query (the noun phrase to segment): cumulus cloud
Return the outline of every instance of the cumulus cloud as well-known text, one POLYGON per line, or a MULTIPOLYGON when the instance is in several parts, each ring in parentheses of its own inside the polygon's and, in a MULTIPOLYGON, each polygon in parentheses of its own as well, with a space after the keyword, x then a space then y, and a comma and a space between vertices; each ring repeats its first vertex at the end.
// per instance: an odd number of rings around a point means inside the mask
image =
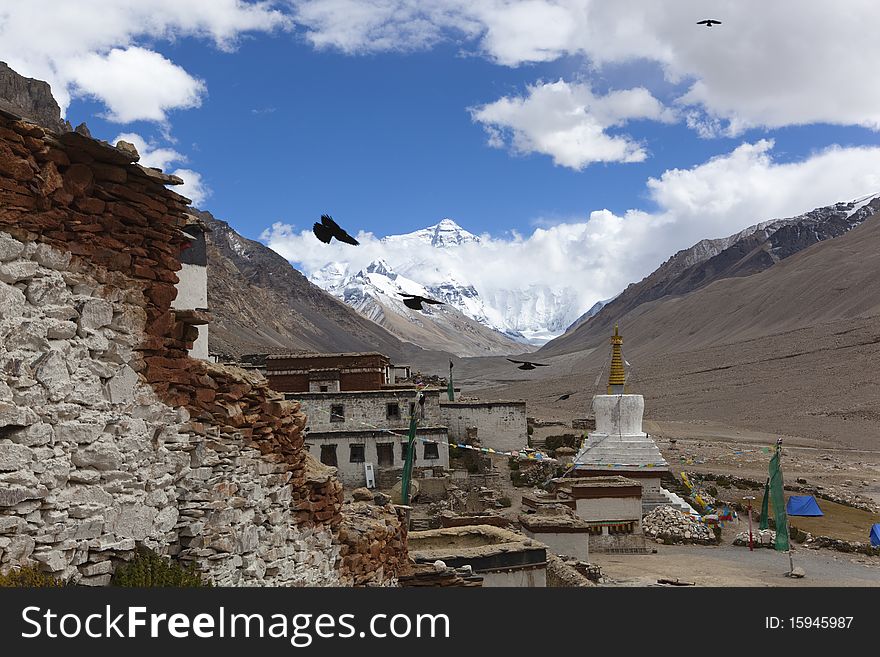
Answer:
POLYGON ((516 153, 543 153, 551 156, 555 164, 579 170, 594 162, 641 162, 647 157, 646 149, 626 135, 611 135, 606 132, 607 128, 621 126, 630 120, 645 119, 665 121, 672 120, 674 114, 666 108, 645 88, 612 91, 604 95, 595 95, 588 84, 560 81, 530 85, 525 96, 515 97, 505 96, 493 102, 470 110, 473 120, 482 124, 486 128, 490 146, 497 147, 508 145, 516 153))
POLYGON ((369 232, 357 234, 361 247, 318 244, 308 227, 302 230, 279 221, 263 233, 262 240, 311 276, 330 263, 347 263, 352 273, 383 257, 395 270, 424 284, 439 284, 450 271, 459 272, 486 299, 504 299, 503 291, 515 287, 545 286, 553 290, 574 292, 580 314, 598 300, 610 298, 629 284, 646 276, 677 250, 688 247, 702 239, 724 237, 763 220, 793 216, 810 209, 880 191, 880 148, 831 148, 794 163, 774 160, 772 140, 745 143, 730 152, 688 169, 671 169, 646 182, 647 196, 658 208, 650 212, 634 208, 621 215, 599 208, 586 216, 535 230, 530 236, 482 237, 482 243, 442 250, 404 240, 382 241, 369 232))
POLYGON ((139 0, 79 0, 75 2, 59 2, 55 0, 0 0, 0 58, 21 74, 48 81, 64 112, 74 95, 95 97, 106 105, 108 119, 124 123, 137 120, 166 121, 167 111, 198 106, 205 91, 204 83, 181 67, 149 48, 146 44, 157 39, 171 41, 184 37, 206 39, 222 50, 232 50, 243 33, 293 28, 291 18, 272 2, 245 2, 241 0, 153 0, 146 2, 139 0))
POLYGON ((189 108, 199 106, 207 86, 183 69, 156 52, 137 47, 123 49, 114 48, 105 55, 91 53, 62 63, 58 69, 71 80, 74 93, 95 98, 103 102, 109 109, 106 119, 119 123, 127 123, 138 120, 165 121, 167 110, 189 108))
POLYGON ((293 0, 296 19, 316 47, 335 48, 350 53, 429 48, 443 40, 472 46, 495 63, 508 66, 555 60, 564 56, 581 56, 594 68, 640 60, 655 63, 669 82, 681 86, 678 103, 692 112, 689 124, 706 136, 720 133, 735 134, 754 126, 770 128, 823 122, 880 129, 880 86, 871 84, 880 58, 880 41, 872 37, 869 27, 876 22, 876 0, 848 0, 844 6, 798 0, 718 0, 709 7, 691 0, 616 0, 436 0, 428 4, 409 0, 293 0), (711 30, 694 24, 708 13, 724 22, 711 30))
POLYGON ((188 160, 184 155, 168 147, 162 147, 153 142, 149 142, 137 133, 121 133, 113 140, 114 144, 121 140, 126 141, 134 145, 140 155, 139 164, 148 167, 158 168, 169 174, 175 175, 184 180, 184 184, 172 187, 175 191, 190 199, 197 208, 210 196, 211 191, 203 179, 200 173, 188 168, 175 168, 175 164, 184 164, 188 160))

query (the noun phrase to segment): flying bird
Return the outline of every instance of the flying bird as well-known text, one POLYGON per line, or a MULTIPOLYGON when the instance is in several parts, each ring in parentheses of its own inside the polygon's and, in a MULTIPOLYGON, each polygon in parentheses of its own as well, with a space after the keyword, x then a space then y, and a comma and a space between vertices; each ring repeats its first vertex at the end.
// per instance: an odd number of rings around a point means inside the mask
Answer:
POLYGON ((434 305, 443 305, 443 302, 417 295, 400 293, 400 296, 406 297, 403 301, 404 305, 414 310, 423 310, 423 303, 434 305))
POLYGON ((517 369, 524 370, 532 370, 538 367, 544 366, 548 366, 548 364, 544 364, 536 363, 528 361, 520 361, 507 358, 508 361, 520 365, 517 369))
POLYGON ((321 222, 313 224, 313 232, 318 239, 324 243, 329 244, 334 237, 339 241, 356 246, 360 243, 342 228, 328 215, 325 214, 321 216, 321 222))
POLYGON ((716 20, 712 19, 706 19, 696 23, 696 24, 701 25, 705 25, 710 28, 714 25, 720 25, 721 21, 716 20))

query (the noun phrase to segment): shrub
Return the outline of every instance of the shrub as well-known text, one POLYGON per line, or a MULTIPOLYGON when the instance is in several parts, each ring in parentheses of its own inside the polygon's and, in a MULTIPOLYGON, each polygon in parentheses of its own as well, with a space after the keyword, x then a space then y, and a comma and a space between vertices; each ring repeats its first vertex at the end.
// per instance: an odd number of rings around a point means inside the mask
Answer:
POLYGON ((498 503, 501 507, 508 508, 512 506, 512 502, 510 498, 506 496, 503 496, 498 499, 498 503))
POLYGON ((163 557, 146 548, 139 548, 135 556, 130 562, 120 565, 116 570, 111 580, 111 585, 123 587, 198 587, 211 586, 210 582, 204 580, 193 564, 183 566, 169 558, 163 557))
POLYGON ((23 568, 12 570, 6 575, 0 574, 0 587, 25 587, 30 588, 61 587, 67 584, 63 581, 58 579, 46 573, 39 571, 32 567, 23 567, 23 568))

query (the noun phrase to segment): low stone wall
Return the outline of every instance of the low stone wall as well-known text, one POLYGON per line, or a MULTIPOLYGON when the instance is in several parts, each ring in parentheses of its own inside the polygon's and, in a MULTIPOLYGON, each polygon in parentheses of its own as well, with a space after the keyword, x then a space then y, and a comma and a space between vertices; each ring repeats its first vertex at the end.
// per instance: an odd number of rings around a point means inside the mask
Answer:
POLYGON ((560 558, 553 554, 548 554, 546 572, 546 587, 584 587, 595 586, 590 580, 560 558))

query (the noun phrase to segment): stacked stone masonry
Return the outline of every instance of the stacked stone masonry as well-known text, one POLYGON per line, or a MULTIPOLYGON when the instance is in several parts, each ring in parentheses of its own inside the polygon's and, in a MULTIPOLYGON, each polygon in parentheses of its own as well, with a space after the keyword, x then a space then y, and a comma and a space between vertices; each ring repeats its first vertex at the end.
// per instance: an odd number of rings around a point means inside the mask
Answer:
POLYGON ((195 564, 220 585, 335 585, 392 583, 407 562, 404 530, 392 506, 345 507, 335 472, 315 462, 302 447, 306 417, 296 404, 270 389, 261 375, 190 359, 186 354, 195 338, 195 330, 172 311, 187 200, 164 186, 180 181, 134 163, 137 155, 74 133, 57 135, 0 111, 0 531, 0 571, 27 564, 83 584, 107 585, 117 562, 131 558, 139 544, 195 564))

